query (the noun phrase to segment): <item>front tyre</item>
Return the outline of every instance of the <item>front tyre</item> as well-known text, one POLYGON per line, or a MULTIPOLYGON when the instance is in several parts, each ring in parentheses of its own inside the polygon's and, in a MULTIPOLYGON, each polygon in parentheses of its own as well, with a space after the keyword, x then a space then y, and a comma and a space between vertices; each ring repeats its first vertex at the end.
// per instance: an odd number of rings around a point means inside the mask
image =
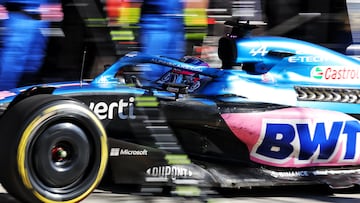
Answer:
POLYGON ((1 173, 1 183, 10 194, 25 202, 50 202, 54 203, 63 202, 71 203, 80 201, 89 195, 100 182, 105 171, 107 160, 108 150, 106 134, 102 124, 88 107, 76 101, 65 97, 50 95, 37 95, 25 99, 17 104, 7 111, 0 121, 1 134, 0 139, 0 160, 2 164, 1 173))

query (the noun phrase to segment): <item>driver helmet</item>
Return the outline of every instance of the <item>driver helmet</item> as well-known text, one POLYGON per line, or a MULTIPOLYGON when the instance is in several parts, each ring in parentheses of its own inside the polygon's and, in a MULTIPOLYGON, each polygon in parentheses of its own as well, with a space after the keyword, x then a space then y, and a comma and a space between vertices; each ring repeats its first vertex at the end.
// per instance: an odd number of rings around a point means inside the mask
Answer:
POLYGON ((197 57, 191 56, 185 56, 181 58, 180 61, 186 63, 198 66, 203 66, 210 67, 208 63, 207 63, 201 59, 197 57))

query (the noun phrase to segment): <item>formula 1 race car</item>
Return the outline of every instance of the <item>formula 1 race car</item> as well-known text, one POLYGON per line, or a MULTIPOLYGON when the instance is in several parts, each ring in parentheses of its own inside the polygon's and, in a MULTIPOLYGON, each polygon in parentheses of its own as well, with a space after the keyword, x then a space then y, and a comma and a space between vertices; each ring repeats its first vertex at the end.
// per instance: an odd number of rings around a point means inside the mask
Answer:
POLYGON ((24 202, 78 202, 85 198, 103 181, 122 186, 126 184, 163 187, 230 188, 309 184, 324 184, 334 188, 343 188, 355 186, 360 183, 360 116, 360 68, 358 60, 310 43, 281 37, 254 37, 246 35, 253 27, 246 23, 226 23, 233 29, 219 40, 219 56, 223 63, 223 68, 212 68, 197 60, 180 60, 134 52, 127 54, 90 82, 83 81, 30 86, 1 92, 0 109, 0 160, 3 165, 0 169, 1 183, 9 193, 24 202), (154 68, 161 68, 164 74, 155 80, 148 80, 147 73, 154 68))

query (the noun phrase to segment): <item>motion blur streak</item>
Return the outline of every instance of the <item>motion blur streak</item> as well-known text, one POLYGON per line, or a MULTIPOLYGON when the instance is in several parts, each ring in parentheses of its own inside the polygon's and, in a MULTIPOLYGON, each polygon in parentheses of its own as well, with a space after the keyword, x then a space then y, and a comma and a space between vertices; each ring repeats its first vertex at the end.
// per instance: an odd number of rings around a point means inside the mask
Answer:
POLYGON ((1 35, 1 41, 4 42, 0 54, 0 88, 1 90, 14 88, 25 83, 33 78, 41 67, 43 59, 44 58, 47 44, 47 37, 41 34, 41 29, 49 28, 50 21, 59 21, 63 18, 60 4, 47 4, 47 1, 24 0, 20 1, 13 0, 9 1, 2 1, 2 6, 0 9, 0 18, 3 19, 1 26, 3 27, 1 35))

